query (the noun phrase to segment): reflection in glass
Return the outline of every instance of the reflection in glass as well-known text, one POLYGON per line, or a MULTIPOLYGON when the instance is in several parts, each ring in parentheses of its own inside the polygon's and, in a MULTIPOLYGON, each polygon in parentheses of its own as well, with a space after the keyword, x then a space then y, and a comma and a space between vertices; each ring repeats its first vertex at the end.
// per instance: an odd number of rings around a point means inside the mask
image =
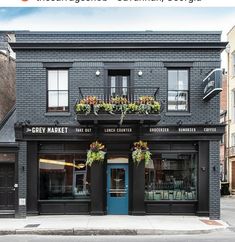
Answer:
POLYGON ((85 165, 85 156, 77 155, 40 155, 39 159, 40 179, 40 199, 46 200, 55 199, 53 200, 62 199, 69 199, 84 198, 89 197, 90 193, 90 173, 89 169, 85 165))
POLYGON ((188 111, 188 70, 168 70, 168 110, 171 111, 188 111))
POLYGON ((197 171, 196 154, 182 154, 184 153, 167 154, 163 153, 154 155, 153 161, 146 165, 145 170, 145 199, 148 200, 197 200, 197 171))
POLYGON ((68 70, 48 70, 48 111, 68 111, 68 70))
POLYGON ((127 76, 123 76, 122 79, 122 96, 127 96, 127 87, 128 83, 127 82, 127 76))
POLYGON ((110 177, 111 181, 110 188, 111 197, 121 197, 125 196, 125 169, 123 168, 112 168, 110 173, 110 177))
POLYGON ((15 162, 15 153, 0 153, 0 162, 9 162, 7 161, 15 162))
POLYGON ((111 97, 115 97, 116 93, 116 77, 115 76, 111 76, 111 97))

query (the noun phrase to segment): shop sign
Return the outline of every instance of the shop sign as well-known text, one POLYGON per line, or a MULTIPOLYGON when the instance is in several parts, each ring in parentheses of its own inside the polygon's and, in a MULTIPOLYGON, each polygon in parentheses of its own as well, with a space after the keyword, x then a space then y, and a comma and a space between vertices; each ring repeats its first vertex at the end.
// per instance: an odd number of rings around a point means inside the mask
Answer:
POLYGON ((222 91, 222 70, 220 69, 215 69, 203 80, 202 84, 204 97, 203 96, 203 100, 207 101, 214 97, 216 95, 220 92, 222 91))
POLYGON ((50 126, 44 127, 46 126, 33 126, 31 127, 26 127, 25 133, 28 134, 66 134, 83 133, 92 133, 92 128, 85 128, 69 127, 65 126, 61 127, 50 126))
MULTIPOLYGON (((26 126, 24 129, 24 135, 57 135, 61 136, 66 135, 72 136, 77 134, 86 135, 92 135, 95 131, 94 127, 84 127, 78 126, 80 127, 72 126, 26 126)), ((172 126, 158 127, 145 127, 142 129, 143 133, 147 135, 166 134, 197 134, 216 133, 221 132, 221 127, 199 126, 172 126)), ((97 130, 99 135, 129 135, 138 133, 138 129, 135 127, 101 127, 97 130)))
POLYGON ((123 133, 132 133, 133 131, 133 129, 131 128, 104 128, 103 131, 103 133, 120 133, 118 134, 123 133))
POLYGON ((173 126, 171 127, 153 127, 147 128, 146 133, 154 134, 161 133, 182 133, 186 134, 195 133, 216 133, 218 131, 216 127, 177 127, 173 126))

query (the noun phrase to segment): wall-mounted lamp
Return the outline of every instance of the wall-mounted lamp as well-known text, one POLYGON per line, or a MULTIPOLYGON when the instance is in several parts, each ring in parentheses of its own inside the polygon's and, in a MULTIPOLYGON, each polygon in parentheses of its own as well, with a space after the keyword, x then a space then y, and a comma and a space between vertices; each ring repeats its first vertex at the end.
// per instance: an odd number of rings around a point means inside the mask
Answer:
POLYGON ((140 69, 138 72, 138 76, 140 77, 144 74, 143 73, 140 69))
POLYGON ((95 74, 97 75, 95 76, 100 76, 100 71, 98 69, 95 74))

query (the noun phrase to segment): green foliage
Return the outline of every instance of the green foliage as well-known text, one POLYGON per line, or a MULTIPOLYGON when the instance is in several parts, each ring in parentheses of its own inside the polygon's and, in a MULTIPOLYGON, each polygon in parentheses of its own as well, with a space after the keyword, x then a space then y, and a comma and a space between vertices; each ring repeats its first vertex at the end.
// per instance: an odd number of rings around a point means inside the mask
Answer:
POLYGON ((91 106, 88 104, 78 103, 80 104, 76 104, 76 112, 81 113, 85 113, 86 115, 90 113, 91 111, 91 106))
POLYGON ((138 110, 140 114, 147 114, 151 113, 151 106, 148 104, 140 104, 138 108, 138 110))
POLYGON ((154 100, 154 98, 150 96, 141 96, 137 102, 130 102, 124 97, 115 97, 111 98, 110 102, 103 102, 96 97, 94 96, 89 96, 79 101, 81 102, 79 102, 76 106, 76 112, 79 113, 90 114, 92 110, 96 116, 100 112, 98 111, 102 110, 108 113, 113 114, 116 112, 121 113, 120 124, 122 124, 125 117, 127 113, 131 113, 146 114, 146 115, 150 114, 159 113, 161 108, 161 106, 159 102, 154 100))
POLYGON ((103 151, 105 147, 103 144, 97 141, 94 142, 90 144, 90 148, 87 153, 87 157, 86 164, 87 165, 91 166, 93 163, 94 162, 103 162, 103 161, 105 157, 106 152, 103 151))
POLYGON ((114 105, 110 103, 106 103, 102 102, 104 103, 100 104, 100 109, 102 109, 107 112, 113 114, 114 105))
POLYGON ((136 165, 140 165, 138 164, 142 161, 146 162, 144 163, 147 164, 152 161, 151 156, 151 152, 146 150, 147 151, 144 151, 140 149, 137 149, 132 152, 132 157, 133 161, 136 165))
POLYGON ((93 163, 94 162, 103 162, 104 158, 106 153, 103 151, 94 151, 90 150, 87 152, 87 156, 86 165, 87 165, 91 166, 93 163))
POLYGON ((132 153, 132 157, 133 161, 136 165, 140 165, 138 164, 142 161, 144 161, 146 165, 147 164, 152 161, 151 156, 151 152, 150 152, 148 147, 147 142, 144 142, 140 140, 140 141, 134 143, 134 149, 132 153))
POLYGON ((130 113, 134 113, 138 112, 138 110, 139 106, 135 103, 129 103, 128 106, 128 112, 130 113))
POLYGON ((159 102, 155 101, 154 100, 153 104, 150 105, 151 108, 151 112, 156 113, 160 112, 160 110, 161 106, 159 102))

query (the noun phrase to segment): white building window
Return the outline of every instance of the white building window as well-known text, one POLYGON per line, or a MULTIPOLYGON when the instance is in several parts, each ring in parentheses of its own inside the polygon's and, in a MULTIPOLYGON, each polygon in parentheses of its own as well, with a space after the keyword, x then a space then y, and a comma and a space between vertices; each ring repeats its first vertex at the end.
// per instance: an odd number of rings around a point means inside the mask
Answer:
POLYGON ((48 102, 47 111, 50 112, 64 112, 68 111, 68 70, 48 70, 48 77, 47 104, 48 102))

